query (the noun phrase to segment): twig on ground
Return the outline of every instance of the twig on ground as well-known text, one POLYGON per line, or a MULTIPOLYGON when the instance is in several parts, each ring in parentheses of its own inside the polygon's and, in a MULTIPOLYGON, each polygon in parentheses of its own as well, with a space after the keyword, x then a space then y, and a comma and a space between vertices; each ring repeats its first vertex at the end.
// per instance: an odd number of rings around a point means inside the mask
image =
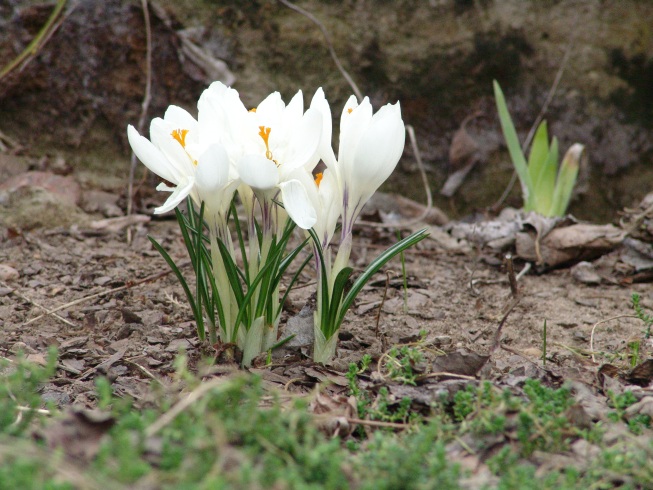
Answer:
POLYGON ((379 333, 379 326, 382 309, 384 305, 387 296, 387 292, 389 287, 390 281, 390 275, 392 271, 386 271, 386 281, 384 290, 382 298, 378 308, 376 317, 375 326, 375 337, 378 337, 379 333))
POLYGON ((514 270, 514 265, 512 255, 509 253, 505 255, 505 260, 510 288, 513 298, 518 297, 519 293, 516 276, 514 270))
POLYGON ((34 408, 25 406, 16 406, 15 409, 20 412, 33 413, 35 413, 43 415, 51 415, 52 413, 50 410, 34 408))
POLYGON ((513 298, 511 302, 508 305, 496 331, 494 340, 493 345, 490 352, 493 353, 500 344, 502 328, 506 321, 509 315, 517 305, 519 302, 519 298, 513 298))
POLYGON ((124 359, 125 362, 135 367, 148 377, 160 384, 163 384, 156 376, 143 366, 129 359, 124 359))
MULTIPOLYGON (((31 319, 23 324, 26 325, 32 323, 46 316, 75 305, 85 302, 89 300, 108 295, 138 286, 142 284, 155 281, 173 272, 171 270, 167 270, 162 272, 161 272, 136 281, 131 281, 123 286, 122 286, 81 298, 47 311, 43 314, 31 319)), ((180 264, 179 269, 187 266, 191 264, 191 261, 180 264)))
MULTIPOLYGON (((11 288, 5 283, 0 281, 0 284, 4 287, 6 287, 13 290, 11 294, 13 294, 17 296, 35 306, 47 312, 49 312, 47 308, 28 297, 19 292, 15 289, 11 288)), ((80 328, 73 323, 59 315, 54 314, 53 316, 57 319, 70 326, 76 329, 80 328)))
POLYGON ((402 429, 410 428, 411 424, 400 423, 377 421, 369 420, 347 417, 345 417, 348 422, 357 424, 361 425, 365 425, 375 427, 381 427, 402 429))
POLYGON ((508 278, 510 286, 512 299, 504 309, 504 313, 497 329, 492 347, 490 352, 494 353, 500 344, 502 329, 507 319, 510 314, 520 301, 521 297, 517 285, 517 280, 514 271, 514 267, 511 254, 506 254, 505 258, 508 272, 508 278))
POLYGON ((638 318, 637 315, 625 314, 624 315, 620 315, 603 320, 600 321, 594 324, 591 331, 590 342, 590 349, 592 361, 596 363, 594 347, 593 348, 594 342, 594 337, 595 331, 598 325, 622 318, 638 318))
POLYGON ((323 24, 314 16, 306 10, 286 0, 279 0, 280 3, 306 17, 318 26, 324 37, 331 56, 340 72, 352 89, 359 101, 363 98, 362 94, 355 82, 342 65, 336 53, 327 30, 323 24))
POLYGON ((213 389, 227 389, 230 384, 223 379, 219 378, 212 381, 201 384, 184 398, 179 401, 169 410, 161 415, 158 419, 145 429, 145 436, 149 438, 153 436, 172 422, 179 415, 213 389))
MULTIPOLYGON (((144 129, 145 121, 151 99, 152 71, 152 35, 148 4, 148 0, 141 0, 144 22, 146 38, 146 64, 145 68, 146 80, 145 91, 141 107, 141 111, 137 126, 138 132, 142 134, 144 129)), ((134 176, 137 165, 137 159, 135 154, 132 150, 131 156, 127 196, 127 215, 131 215, 133 211, 134 176)), ((132 238, 132 227, 127 227, 127 242, 131 244, 132 238)))
POLYGON ((422 381, 426 379, 437 377, 449 377, 457 379, 468 380, 475 380, 479 379, 473 376, 459 374, 443 371, 439 372, 435 372, 416 376, 416 381, 422 381))

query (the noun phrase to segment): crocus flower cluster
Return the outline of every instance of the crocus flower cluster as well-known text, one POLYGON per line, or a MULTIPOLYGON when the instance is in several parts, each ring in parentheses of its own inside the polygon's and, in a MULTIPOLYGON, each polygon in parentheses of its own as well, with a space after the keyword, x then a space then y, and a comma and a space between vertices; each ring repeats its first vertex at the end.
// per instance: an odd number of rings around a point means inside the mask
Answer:
MULTIPOLYGON (((215 81, 199 98, 197 120, 181 107, 170 106, 163 117, 152 120, 149 139, 139 134, 133 126, 128 126, 128 139, 135 154, 149 169, 164 180, 156 189, 171 193, 166 202, 154 210, 155 214, 169 212, 188 197, 198 206, 202 205, 210 237, 213 271, 223 304, 231 304, 225 307, 219 335, 223 341, 236 343, 255 354, 268 348, 276 342, 278 315, 261 328, 268 330, 248 339, 248 330, 233 324, 238 317, 237 304, 227 284, 226 271, 218 250, 220 241, 226 250, 235 253, 229 226, 229 211, 236 191, 247 215, 249 247, 248 277, 253 277, 264 268, 270 251, 283 231, 287 216, 303 230, 312 230, 318 275, 325 278, 331 295, 335 279, 348 265, 352 242, 353 225, 366 202, 393 171, 403 151, 405 134, 399 103, 385 105, 375 114, 367 96, 360 104, 354 96, 350 97, 341 113, 338 157, 332 149, 332 119, 330 106, 321 88, 316 91, 308 108, 304 109, 303 93, 299 91, 286 105, 278 92, 272 93, 255 108, 247 109, 235 90, 215 81), (340 219, 341 235, 335 260, 331 260, 331 242, 340 219), (318 174, 315 170, 321 160, 326 168, 318 174)), ((320 322, 320 300, 316 317, 316 360, 327 361, 335 352, 334 329, 326 333, 320 322)), ((263 294, 279 296, 277 288, 263 294)))

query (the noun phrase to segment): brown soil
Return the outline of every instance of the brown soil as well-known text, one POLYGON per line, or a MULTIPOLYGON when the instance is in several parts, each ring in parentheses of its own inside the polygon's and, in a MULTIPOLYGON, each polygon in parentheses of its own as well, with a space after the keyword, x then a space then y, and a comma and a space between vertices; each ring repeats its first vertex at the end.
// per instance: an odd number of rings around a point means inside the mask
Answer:
MULTIPOLYGON (((148 221, 135 227, 131 244, 127 244, 125 228, 115 231, 99 226, 102 215, 87 213, 86 224, 22 232, 4 227, 0 249, 0 264, 14 268, 20 276, 0 282, 0 348, 4 357, 11 357, 23 349, 36 362, 42 361, 49 347, 57 347, 61 359, 57 376, 45 389, 44 396, 68 404, 94 405, 94 377, 108 374, 117 393, 140 397, 153 378, 164 380, 171 374, 176 354, 184 348, 192 359, 215 356, 213 349, 197 342, 193 318, 180 286, 145 236, 154 236, 180 264, 187 259, 175 220, 148 221), (45 310, 59 309, 56 313, 44 314, 45 310)), ((367 353, 377 360, 392 346, 418 341, 422 332, 426 334, 423 344, 433 357, 462 349, 491 357, 479 376, 500 379, 528 369, 555 374, 558 380, 575 379, 595 386, 598 367, 603 363, 626 364, 632 340, 643 340, 640 355, 644 359, 651 346, 644 339, 644 323, 632 316, 631 293, 640 292, 644 308, 651 308, 652 284, 620 285, 614 282, 591 286, 576 281, 567 268, 536 275, 532 272, 520 278, 518 301, 506 317, 506 310, 515 302, 504 267, 486 262, 501 262, 464 246, 455 250, 430 237, 405 255, 409 286, 405 313, 399 260, 393 261, 386 269, 390 287, 386 290, 386 275, 380 273, 363 291, 343 326, 333 371, 341 373, 367 353), (542 365, 543 324, 547 324, 547 363, 542 365), (504 319, 498 349, 492 350, 501 320, 504 319)), ((353 259, 356 267, 365 266, 395 235, 361 226, 353 259)), ((315 287, 310 284, 291 293, 281 325, 300 310, 315 287)), ((293 356, 275 361, 272 370, 281 375, 301 360, 293 356)), ((293 385, 293 390, 304 392, 312 387, 315 379, 293 385)), ((315 279, 307 272, 299 282, 310 283, 315 279)), ((85 195, 99 191, 86 185, 85 195)), ((524 264, 515 263, 517 273, 524 264)))

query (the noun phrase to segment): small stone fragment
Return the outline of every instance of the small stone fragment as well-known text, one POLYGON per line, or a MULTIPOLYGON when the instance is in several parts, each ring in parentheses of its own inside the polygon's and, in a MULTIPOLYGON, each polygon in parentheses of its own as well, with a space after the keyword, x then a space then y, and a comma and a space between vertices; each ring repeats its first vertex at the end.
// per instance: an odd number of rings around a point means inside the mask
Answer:
POLYGON ((593 264, 589 262, 583 261, 575 265, 571 270, 572 277, 578 281, 585 284, 596 285, 600 284, 602 280, 598 273, 596 271, 593 264))
POLYGON ((10 281, 18 279, 20 276, 19 272, 14 268, 8 265, 4 264, 0 264, 0 280, 5 281, 10 281))

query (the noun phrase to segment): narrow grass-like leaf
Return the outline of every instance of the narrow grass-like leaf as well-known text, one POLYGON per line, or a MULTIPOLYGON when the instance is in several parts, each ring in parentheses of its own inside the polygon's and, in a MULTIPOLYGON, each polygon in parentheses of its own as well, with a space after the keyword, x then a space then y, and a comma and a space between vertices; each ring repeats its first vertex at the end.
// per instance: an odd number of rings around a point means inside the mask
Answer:
POLYGON ((162 246, 152 237, 148 235, 148 238, 154 247, 161 255, 174 273, 185 292, 187 299, 189 303, 198 327, 198 336, 201 340, 205 340, 205 332, 202 325, 201 329, 197 320, 198 316, 201 316, 201 312, 198 312, 195 300, 185 279, 176 264, 162 246))
POLYGON ((234 200, 232 200, 230 209, 234 221, 237 237, 242 257, 243 263, 243 268, 245 272, 244 280, 248 284, 250 280, 249 273, 249 267, 245 244, 244 235, 243 237, 242 229, 234 200))
POLYGON ((338 318, 339 308, 341 300, 344 295, 347 282, 353 271, 352 267, 344 267, 338 274, 334 282, 333 290, 331 298, 331 302, 328 314, 329 320, 326 325, 321 325, 321 328, 326 339, 330 339, 341 324, 335 322, 334 320, 338 318))
POLYGON ((528 163, 528 167, 532 182, 534 186, 537 186, 544 165, 548 157, 549 147, 547 125, 547 121, 542 121, 538 127, 533 140, 529 154, 528 163))
POLYGON ((373 275, 395 256, 401 252, 409 248, 428 236, 428 231, 426 228, 415 232, 389 248, 373 261, 369 265, 365 271, 359 276, 343 300, 336 323, 339 326, 344 319, 346 313, 360 291, 373 275))
MULTIPOLYGON (((529 155, 528 164, 528 168, 533 188, 533 205, 536 210, 543 205, 548 209, 549 206, 543 203, 543 201, 551 200, 540 190, 546 186, 545 182, 547 174, 549 159, 549 146, 547 126, 546 121, 542 121, 535 134, 529 155)), ((552 173, 553 177, 553 184, 555 181, 555 175, 556 169, 554 168, 552 173)), ((557 167, 557 161, 553 164, 557 167)))
POLYGON ((553 196, 553 201, 550 216, 564 216, 570 201, 577 178, 582 159, 585 158, 585 148, 583 144, 576 143, 569 148, 565 155, 561 164, 553 196))
POLYGON ((183 237, 184 243, 189 254, 189 257, 192 263, 195 263, 194 248, 188 232, 187 221, 179 209, 176 207, 174 210, 178 221, 179 227, 183 237))
POLYGON ((532 197, 533 187, 526 160, 522 151, 520 143, 514 126, 507 107, 504 95, 496 79, 493 83, 495 98, 502 129, 511 158, 521 184, 525 209, 532 207, 532 197))
POLYGON ((279 315, 293 286, 301 273, 306 266, 313 257, 313 254, 309 254, 306 259, 302 263, 291 279, 286 290, 279 303, 277 311, 275 312, 275 316, 279 315))
MULTIPOLYGON (((211 306, 217 314, 219 323, 222 328, 226 330, 226 324, 224 312, 224 307, 220 293, 215 280, 214 273, 206 274, 207 278, 211 287, 212 294, 211 295, 211 306)), ((202 254, 205 269, 212 271, 213 266, 210 251, 209 249, 203 247, 202 254)), ((214 331, 216 328, 215 314, 212 319, 214 331)))
POLYGON ((534 184, 534 192, 536 196, 536 206, 535 211, 543 215, 548 215, 549 211, 551 207, 556 180, 556 176, 558 172, 558 141, 556 137, 553 137, 548 153, 547 160, 543 168, 543 172, 537 185, 534 184))
MULTIPOLYGON (((408 286, 406 266, 405 256, 402 250, 400 253, 400 259, 402 272, 402 276, 403 282, 402 280, 403 294, 403 309, 404 313, 408 313, 408 286)), ((397 239, 401 242, 401 231, 397 229, 397 239)))
POLYGON ((327 271, 324 259, 323 252, 321 245, 321 241, 313 229, 309 229, 308 232, 313 240, 314 245, 314 249, 317 253, 320 264, 320 270, 319 274, 321 283, 321 316, 320 320, 322 329, 325 324, 326 325, 328 320, 329 302, 328 282, 327 271))
MULTIPOLYGON (((208 292, 204 281, 205 275, 202 258, 202 226, 205 207, 203 201, 200 207, 198 220, 196 221, 198 228, 195 233, 193 244, 195 260, 192 264, 196 274, 196 297, 198 316, 196 322, 198 326, 198 332, 200 329, 202 333, 200 337, 203 341, 205 337, 205 332, 202 301, 208 299, 208 292)), ((211 337, 212 342, 216 340, 211 337)), ((214 332, 210 332, 212 337, 214 332)))
POLYGON ((235 324, 237 329, 239 325, 247 315, 250 308, 250 302, 253 295, 257 292, 256 290, 259 284, 265 277, 269 270, 274 265, 270 262, 267 262, 254 279, 254 280, 248 287, 248 291, 239 302, 239 309, 235 324))
POLYGON ((242 305, 244 294, 241 281, 240 280, 240 271, 234 262, 229 251, 222 241, 217 241, 222 259, 230 285, 231 289, 234 293, 237 302, 239 306, 242 305))

